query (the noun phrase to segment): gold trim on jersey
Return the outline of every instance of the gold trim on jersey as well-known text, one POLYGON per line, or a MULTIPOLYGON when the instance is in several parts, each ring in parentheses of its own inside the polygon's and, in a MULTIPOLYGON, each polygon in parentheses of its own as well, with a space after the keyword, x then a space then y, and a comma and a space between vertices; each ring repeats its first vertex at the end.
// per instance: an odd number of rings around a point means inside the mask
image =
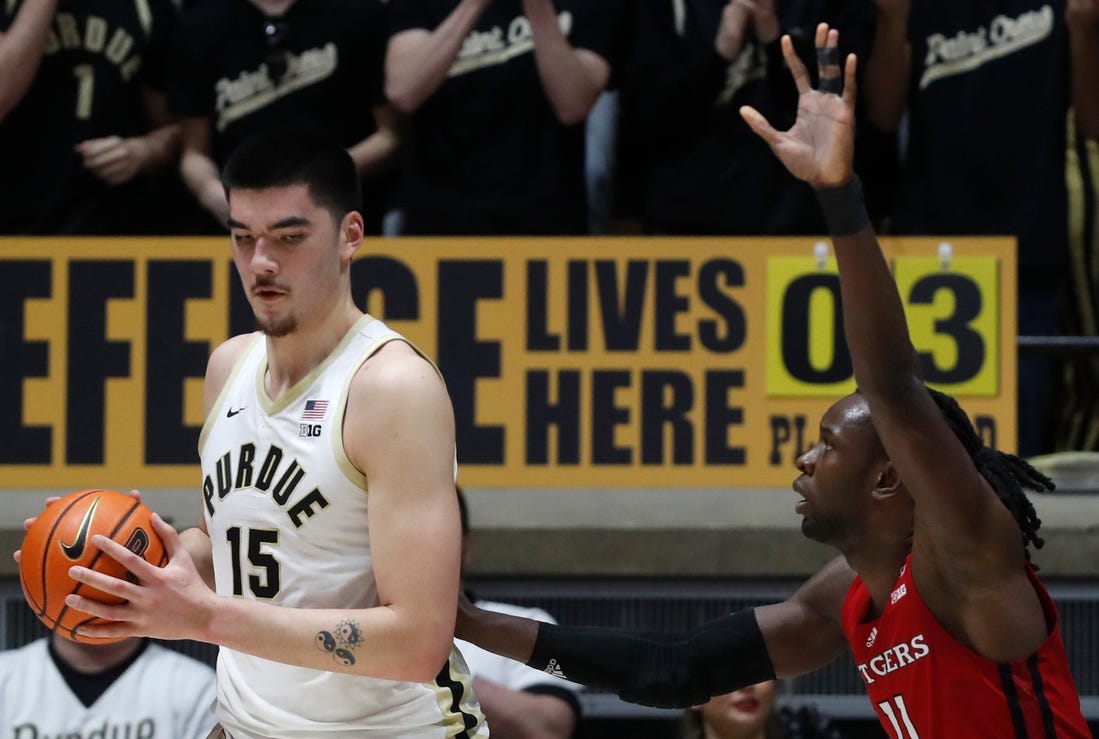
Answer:
POLYGON ((448 736, 462 736, 477 737, 484 736, 481 730, 486 727, 486 719, 478 703, 471 701, 470 697, 474 695, 471 676, 457 668, 456 659, 457 647, 454 646, 446 664, 435 682, 426 684, 435 692, 437 701, 448 736), (477 723, 472 727, 467 727, 465 719, 468 715, 477 723), (460 700, 456 701, 455 684, 461 687, 460 700), (444 672, 450 684, 443 684, 444 672))
POLYGON ((354 465, 347 455, 346 447, 343 442, 343 427, 346 416, 346 409, 352 383, 365 362, 369 360, 378 350, 393 340, 403 341, 403 337, 397 334, 391 334, 380 337, 369 345, 363 352, 360 359, 348 374, 344 381, 333 418, 334 422, 330 437, 333 455, 337 465, 350 482, 365 491, 367 487, 367 479, 365 474, 354 465))
POLYGON ((266 356, 257 369, 255 377, 255 392, 261 408, 269 417, 277 415, 301 398, 306 391, 326 368, 331 365, 357 334, 376 319, 368 314, 363 314, 347 332, 337 345, 329 352, 325 359, 297 382, 277 400, 272 400, 266 391, 265 378, 269 364, 266 356))
MULTIPOLYGON (((427 354, 405 337, 396 333, 380 337, 365 349, 360 360, 346 378, 337 404, 334 416, 336 420, 330 435, 334 459, 349 481, 367 491, 368 481, 366 475, 354 465, 347 455, 343 439, 343 426, 346 413, 346 407, 352 383, 362 366, 384 346, 392 341, 396 340, 406 344, 431 366, 445 387, 445 379, 437 366, 427 354)), ((457 476, 457 461, 455 456, 455 479, 457 476)))
POLYGON ((198 442, 198 449, 200 458, 206 441, 216 419, 220 414, 231 386, 238 375, 247 359, 255 347, 256 341, 263 338, 263 333, 255 332, 240 355, 236 360, 232 369, 204 421, 198 442))

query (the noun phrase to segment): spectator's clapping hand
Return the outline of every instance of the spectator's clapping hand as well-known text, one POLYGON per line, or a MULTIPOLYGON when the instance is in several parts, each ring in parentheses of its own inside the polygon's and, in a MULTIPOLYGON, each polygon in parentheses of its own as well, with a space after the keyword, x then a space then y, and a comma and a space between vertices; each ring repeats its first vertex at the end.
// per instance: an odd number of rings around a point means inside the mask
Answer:
POLYGON ((776 131, 756 109, 746 106, 740 109, 742 116, 753 130, 764 139, 791 173, 816 188, 835 187, 846 183, 853 175, 854 106, 856 90, 856 61, 854 55, 849 55, 841 71, 838 47, 839 32, 822 23, 817 27, 816 44, 820 76, 820 90, 813 90, 808 73, 796 53, 789 35, 782 38, 783 53, 799 92, 797 120, 788 132, 776 131))
POLYGON ((76 150, 83 158, 83 166, 109 185, 119 185, 129 181, 141 171, 148 156, 145 142, 140 138, 122 138, 115 135, 101 138, 86 140, 76 145, 76 150))

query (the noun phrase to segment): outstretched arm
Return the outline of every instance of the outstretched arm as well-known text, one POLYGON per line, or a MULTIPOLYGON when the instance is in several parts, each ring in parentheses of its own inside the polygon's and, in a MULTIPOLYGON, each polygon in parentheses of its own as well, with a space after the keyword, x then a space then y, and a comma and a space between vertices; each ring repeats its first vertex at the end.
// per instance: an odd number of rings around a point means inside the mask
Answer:
MULTIPOLYGON (((844 329, 858 386, 867 401, 876 430, 905 487, 915 503, 913 543, 913 573, 928 605, 954 636, 986 657, 1010 660, 1027 653, 1042 636, 1041 611, 1025 574, 1021 532, 1015 520, 977 469, 970 453, 951 429, 944 414, 918 376, 918 366, 897 288, 867 217, 858 181, 852 172, 855 86, 855 58, 845 60, 843 96, 811 88, 806 70, 784 38, 783 50, 799 91, 798 121, 787 133, 774 130, 755 110, 745 109, 741 113, 792 173, 816 189, 833 237, 840 275, 844 329)), ((823 88, 835 88, 841 71, 834 53, 839 33, 822 24, 816 33, 823 88)))
POLYGON ((524 618, 478 609, 462 598, 456 628, 457 636, 488 650, 583 684, 613 691, 626 701, 656 706, 687 707, 705 702, 708 698, 775 677, 788 677, 806 673, 830 663, 847 648, 839 620, 841 604, 854 575, 842 558, 835 559, 784 602, 737 612, 687 632, 669 633, 624 630, 613 628, 551 625, 524 618))

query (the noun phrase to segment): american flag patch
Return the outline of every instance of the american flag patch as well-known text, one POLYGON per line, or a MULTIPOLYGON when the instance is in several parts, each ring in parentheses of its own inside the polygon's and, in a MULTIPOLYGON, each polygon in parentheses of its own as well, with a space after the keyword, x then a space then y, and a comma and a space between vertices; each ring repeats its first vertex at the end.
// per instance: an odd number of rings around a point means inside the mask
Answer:
POLYGON ((303 420, 319 420, 323 419, 326 413, 329 401, 325 400, 307 400, 301 418, 303 420))

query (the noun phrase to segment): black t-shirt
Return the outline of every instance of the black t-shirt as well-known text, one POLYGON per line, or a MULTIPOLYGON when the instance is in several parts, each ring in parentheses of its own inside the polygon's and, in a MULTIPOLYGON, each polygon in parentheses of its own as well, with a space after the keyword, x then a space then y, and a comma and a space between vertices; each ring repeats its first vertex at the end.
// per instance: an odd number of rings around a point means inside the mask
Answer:
MULTIPOLYGON (((83 167, 82 157, 73 148, 87 139, 116 135, 124 138, 147 132, 143 89, 163 90, 166 64, 177 14, 169 0, 60 0, 39 67, 28 92, 0 125, 0 234, 106 234, 131 232, 132 208, 126 205, 142 186, 141 178, 121 187, 109 187, 83 167)), ((22 4, 0 3, 0 30, 8 31, 22 4)))
MULTIPOLYGON (((681 3, 678 17, 674 0, 638 0, 631 56, 623 92, 622 128, 624 155, 636 161, 642 177, 642 208, 648 229, 661 234, 778 234, 823 233, 824 223, 809 187, 789 174, 764 141, 751 131, 738 112, 742 105, 753 105, 779 130, 789 129, 797 114, 797 93, 777 40, 763 46, 749 30, 742 53, 730 63, 715 51, 715 42, 726 0, 691 0, 681 3)), ((852 0, 801 0, 776 4, 781 32, 791 34, 799 54, 815 76, 813 36, 817 22, 826 21, 841 29, 841 50, 862 53, 870 20, 864 6, 852 0)))
POLYGON ((916 234, 1005 234, 1019 237, 1020 265, 1053 268, 1063 265, 1066 255, 1065 123, 1069 100, 1068 34, 1063 19, 1065 0, 1012 0, 1001 2, 968 3, 951 0, 924 0, 912 5, 909 28, 913 65, 909 110, 909 146, 896 223, 898 232, 916 234))
MULTIPOLYGON (((273 124, 290 125, 314 129, 348 148, 376 131, 372 108, 384 102, 384 60, 388 31, 385 6, 381 0, 297 0, 281 18, 269 18, 248 0, 212 0, 191 5, 181 16, 177 55, 171 71, 171 105, 178 117, 209 118, 212 126, 212 157, 220 168, 239 144, 273 124)), ((364 184, 364 209, 376 216, 384 207, 373 201, 380 195, 373 182, 364 184)))
MULTIPOLYGON (((402 202, 408 234, 578 234, 587 232, 584 175, 584 125, 561 126, 542 87, 534 57, 531 32, 519 0, 494 0, 482 15, 442 85, 413 116, 411 150, 402 202)), ((622 0, 557 0, 554 5, 571 46, 594 52, 614 66, 622 37, 623 4, 622 0)), ((391 4, 391 22, 393 34, 415 28, 433 30, 455 9, 457 0, 399 0, 391 4)))

